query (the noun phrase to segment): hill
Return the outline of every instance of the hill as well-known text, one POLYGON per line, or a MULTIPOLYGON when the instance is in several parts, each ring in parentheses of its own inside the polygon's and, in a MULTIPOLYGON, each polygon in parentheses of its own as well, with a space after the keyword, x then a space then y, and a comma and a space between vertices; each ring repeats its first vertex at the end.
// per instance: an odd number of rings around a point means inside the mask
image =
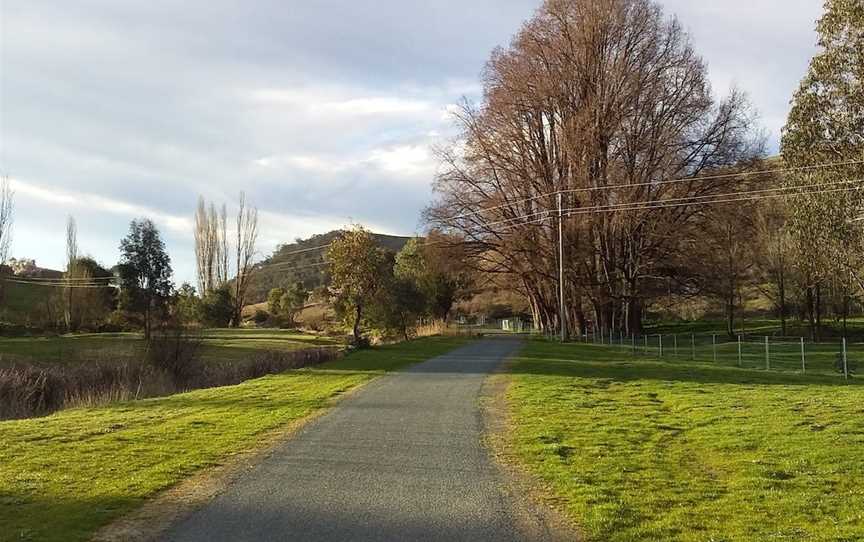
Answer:
MULTIPOLYGON (((0 278, 1 282, 0 287, 0 322, 19 324, 32 324, 37 322, 53 309, 50 304, 52 294, 56 293, 56 289, 48 286, 8 282, 0 278)), ((63 272, 49 269, 34 268, 27 271, 26 275, 20 278, 63 278, 63 272)), ((12 278, 7 267, 0 272, 1 277, 12 278)))
MULTIPOLYGON (((249 288, 248 303, 253 304, 266 301, 267 295, 271 289, 299 281, 309 290, 329 284, 329 277, 325 259, 328 246, 343 233, 340 229, 317 235, 304 240, 299 238, 293 243, 280 245, 271 256, 256 265, 257 270, 249 288)), ((399 252, 411 238, 373 233, 372 236, 380 247, 395 252, 399 252)))

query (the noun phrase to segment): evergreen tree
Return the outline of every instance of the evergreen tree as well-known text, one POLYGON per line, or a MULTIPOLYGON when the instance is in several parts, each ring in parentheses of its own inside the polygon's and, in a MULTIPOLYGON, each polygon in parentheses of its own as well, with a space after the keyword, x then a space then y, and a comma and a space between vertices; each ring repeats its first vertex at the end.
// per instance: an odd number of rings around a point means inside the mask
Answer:
POLYGON ((120 277, 121 291, 121 302, 124 309, 142 315, 145 339, 150 340, 153 315, 165 309, 173 288, 171 280, 172 273, 170 259, 156 227, 149 218, 131 221, 129 234, 120 243, 121 259, 118 269, 120 277))
POLYGON ((825 14, 817 24, 820 52, 812 59, 807 73, 793 99, 791 111, 782 136, 782 154, 789 168, 805 168, 832 163, 845 164, 834 167, 818 167, 796 171, 785 177, 785 184, 805 194, 790 198, 790 231, 797 253, 795 261, 806 282, 808 312, 814 339, 818 339, 821 310, 821 289, 826 280, 840 281, 847 290, 853 281, 862 282, 857 274, 861 266, 860 256, 864 237, 860 222, 853 221, 861 214, 863 201, 861 190, 849 190, 864 180, 864 165, 852 163, 864 160, 864 4, 859 0, 826 0, 825 14))

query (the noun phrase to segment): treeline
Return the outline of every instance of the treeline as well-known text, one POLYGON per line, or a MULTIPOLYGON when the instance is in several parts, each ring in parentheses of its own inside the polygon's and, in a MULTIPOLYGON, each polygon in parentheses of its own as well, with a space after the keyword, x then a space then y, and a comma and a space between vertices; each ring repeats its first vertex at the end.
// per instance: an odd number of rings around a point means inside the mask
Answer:
POLYGON ((492 55, 484 75, 484 99, 478 107, 467 103, 456 116, 463 133, 455 147, 442 153, 445 167, 434 185, 439 198, 426 213, 431 224, 452 235, 474 269, 501 277, 500 284, 513 284, 529 299, 535 322, 540 328, 578 334, 597 328, 639 334, 648 307, 671 292, 686 296, 709 296, 723 303, 730 326, 746 285, 765 286, 783 316, 802 306, 817 338, 824 307, 842 296, 847 313, 853 291, 860 291, 861 222, 854 222, 861 209, 860 192, 863 170, 862 9, 859 3, 829 0, 819 28, 821 50, 796 96, 782 142, 783 162, 763 161, 764 138, 744 93, 734 90, 721 100, 714 99, 704 64, 678 20, 665 17, 659 5, 651 0, 616 0, 601 2, 548 0, 510 43, 492 55))
MULTIPOLYGON (((141 330, 149 340, 155 327, 201 325, 212 327, 241 326, 249 283, 254 273, 257 236, 257 209, 247 203, 245 195, 241 192, 236 217, 230 227, 225 207, 219 210, 201 200, 195 217, 195 248, 198 276, 198 291, 190 284, 174 285, 170 257, 156 225, 147 218, 132 220, 128 234, 120 242, 120 261, 110 269, 79 253, 76 222, 72 216, 68 219, 66 231, 66 270, 57 276, 48 277, 14 273, 13 269, 0 263, 0 299, 9 285, 28 287, 32 298, 25 323, 42 330, 72 332, 141 330)), ((11 209, 12 195, 7 182, 0 189, 0 207, 11 209)), ((10 233, 7 225, 2 237, 8 241, 10 233)))

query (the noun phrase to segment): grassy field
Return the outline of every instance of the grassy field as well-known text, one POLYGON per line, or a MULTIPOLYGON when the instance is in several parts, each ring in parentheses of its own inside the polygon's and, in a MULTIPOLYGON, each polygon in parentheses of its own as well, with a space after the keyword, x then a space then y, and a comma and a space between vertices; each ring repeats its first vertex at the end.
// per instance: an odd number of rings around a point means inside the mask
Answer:
MULTIPOLYGON (((726 334, 726 320, 703 319, 698 321, 656 322, 646 325, 646 333, 653 334, 687 334, 691 333, 704 334, 715 333, 719 335, 726 334)), ((759 318, 750 317, 736 319, 734 328, 735 334, 752 335, 781 335, 781 321, 777 318, 759 318)), ((824 316, 822 323, 822 330, 823 338, 827 340, 836 340, 842 337, 843 333, 842 322, 824 316)), ((864 318, 850 317, 847 321, 847 335, 851 340, 864 341, 864 318)), ((807 324, 794 318, 788 318, 787 323, 786 337, 810 337, 810 331, 807 324)))
MULTIPOLYGON (((0 363, 10 362, 14 360, 64 363, 100 360, 123 359, 139 355, 144 347, 142 335, 134 333, 104 333, 100 334, 74 334, 51 337, 28 337, 0 338, 0 363)), ((229 361, 262 350, 275 350, 286 351, 319 346, 339 346, 338 340, 286 330, 270 329, 214 329, 202 331, 202 356, 204 360, 229 361)))
POLYGON ((141 504, 145 499, 203 468, 217 464, 232 454, 250 448, 268 432, 309 415, 331 403, 335 397, 381 374, 445 352, 459 345, 463 339, 430 338, 351 354, 336 362, 250 381, 236 386, 203 390, 161 398, 118 404, 102 408, 66 410, 45 418, 0 422, 0 541, 86 541, 96 529, 141 504))
POLYGON ((508 393, 513 430, 509 442, 518 461, 544 481, 590 541, 754 541, 758 540, 845 541, 864 540, 864 387, 858 382, 847 384, 835 377, 774 373, 705 364, 634 359, 623 349, 591 345, 563 345, 537 340, 531 341, 512 365, 513 383, 508 393))
MULTIPOLYGON (((785 338, 763 335, 750 335, 741 337, 740 350, 738 340, 729 338, 725 335, 677 333, 662 335, 662 345, 659 334, 634 337, 624 337, 622 345, 620 336, 614 336, 609 347, 617 349, 622 355, 637 359, 652 359, 673 363, 691 364, 695 362, 761 370, 796 372, 841 376, 836 364, 842 357, 842 342, 835 340, 826 340, 817 344, 805 339, 802 345, 798 338, 785 338), (802 346, 804 354, 802 362, 802 346)), ((850 342, 846 345, 847 366, 853 374, 856 368, 864 370, 864 342, 850 342)), ((589 337, 587 342, 599 345, 599 339, 595 343, 593 337, 589 337)), ((607 346, 610 338, 604 336, 607 346)))

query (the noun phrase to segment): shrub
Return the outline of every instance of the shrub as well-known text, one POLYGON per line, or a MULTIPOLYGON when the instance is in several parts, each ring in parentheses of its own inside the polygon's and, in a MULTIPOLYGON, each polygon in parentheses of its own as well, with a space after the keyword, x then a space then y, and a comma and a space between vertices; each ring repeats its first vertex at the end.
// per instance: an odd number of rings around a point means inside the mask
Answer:
POLYGON ((265 323, 269 320, 270 316, 267 312, 257 308, 253 316, 253 320, 256 324, 260 325, 265 323))
POLYGON ((149 364, 170 376, 177 387, 182 389, 190 385, 193 381, 202 371, 201 362, 198 355, 201 348, 201 338, 190 329, 184 326, 173 323, 167 323, 153 334, 147 345, 146 358, 149 364))
POLYGON ((223 287, 207 293, 200 302, 199 309, 200 313, 199 317, 202 324, 211 327, 227 327, 233 316, 234 306, 233 297, 227 287, 223 287))

